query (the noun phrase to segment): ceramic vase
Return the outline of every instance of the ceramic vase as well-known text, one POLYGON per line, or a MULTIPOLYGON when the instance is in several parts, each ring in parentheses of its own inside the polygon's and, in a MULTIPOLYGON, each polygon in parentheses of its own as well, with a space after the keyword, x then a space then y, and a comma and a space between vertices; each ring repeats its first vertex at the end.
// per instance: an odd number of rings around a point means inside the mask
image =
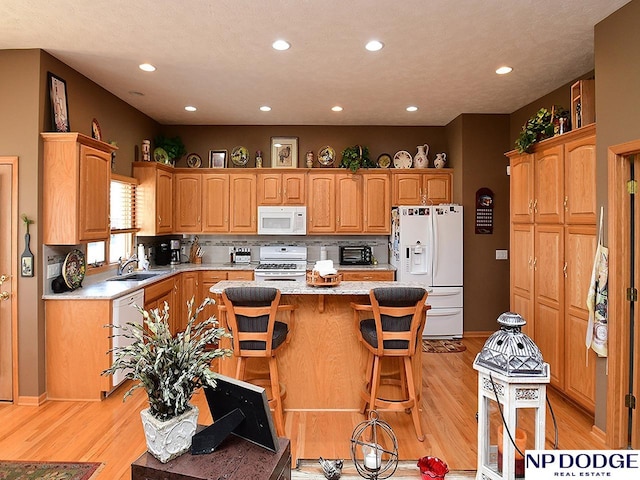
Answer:
POLYGON ((446 163, 446 154, 444 153, 438 153, 440 154, 436 154, 436 159, 435 157, 434 164, 435 168, 444 168, 444 167, 446 163))
POLYGON ((428 156, 429 146, 426 144, 417 146, 417 152, 414 158, 414 168, 428 168, 428 156))
POLYGON ((191 405, 191 408, 179 416, 165 421, 158 420, 151 415, 148 408, 140 412, 147 445, 148 452, 164 464, 188 451, 191 447, 192 442, 192 438, 196 431, 199 411, 196 406, 191 405))

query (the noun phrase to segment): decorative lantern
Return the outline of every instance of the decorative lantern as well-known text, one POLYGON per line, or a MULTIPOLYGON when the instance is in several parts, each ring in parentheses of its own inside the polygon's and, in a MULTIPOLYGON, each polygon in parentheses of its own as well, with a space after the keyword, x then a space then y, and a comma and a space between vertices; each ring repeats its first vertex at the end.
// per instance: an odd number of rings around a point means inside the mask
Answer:
POLYGON ((528 336, 521 332, 521 328, 527 322, 517 313, 506 312, 497 319, 502 328, 490 336, 474 361, 474 367, 478 372, 478 458, 477 479, 512 479, 524 477, 524 452, 527 436, 524 430, 517 428, 518 409, 534 409, 534 449, 542 451, 545 447, 545 418, 546 385, 550 382, 549 366, 543 360, 540 350, 528 336), (500 413, 500 426, 496 429, 491 429, 490 420, 490 410, 494 405, 500 413), (496 445, 491 445, 491 431, 497 431, 496 445), (518 450, 518 458, 516 458, 516 445, 518 450))
POLYGON ((369 479, 385 479, 391 477, 398 467, 398 448, 397 439, 392 429, 386 422, 379 420, 377 411, 373 410, 369 414, 369 420, 362 422, 355 427, 351 439, 351 458, 358 473, 361 477, 369 479))

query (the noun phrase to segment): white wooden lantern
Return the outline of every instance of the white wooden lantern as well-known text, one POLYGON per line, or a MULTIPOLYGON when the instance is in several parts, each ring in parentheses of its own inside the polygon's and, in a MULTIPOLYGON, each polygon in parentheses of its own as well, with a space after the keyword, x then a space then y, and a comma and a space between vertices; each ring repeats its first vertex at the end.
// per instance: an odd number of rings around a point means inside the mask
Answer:
POLYGON ((507 431, 511 433, 515 441, 518 414, 517 409, 535 409, 534 434, 534 449, 541 450, 545 449, 546 387, 550 380, 549 365, 543 362, 540 350, 530 338, 521 332, 521 326, 527 323, 520 315, 508 312, 501 315, 498 319, 501 329, 490 337, 474 362, 474 367, 478 372, 478 464, 476 480, 492 480, 505 479, 512 480, 516 478, 515 464, 516 450, 507 431), (490 402, 496 402, 503 413, 505 427, 501 445, 502 465, 498 465, 490 441, 490 402))

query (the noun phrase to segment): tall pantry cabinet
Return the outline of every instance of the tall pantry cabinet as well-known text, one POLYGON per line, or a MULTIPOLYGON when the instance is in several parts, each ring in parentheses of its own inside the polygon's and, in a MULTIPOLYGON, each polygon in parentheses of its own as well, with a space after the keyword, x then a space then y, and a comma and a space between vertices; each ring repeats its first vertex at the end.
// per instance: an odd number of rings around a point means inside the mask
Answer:
POLYGON ((514 151, 506 153, 510 160, 511 249, 510 308, 524 317, 527 322, 524 330, 540 348, 544 359, 550 366, 551 384, 592 414, 595 409, 595 374, 596 354, 584 346, 588 319, 586 302, 596 245, 596 125, 592 125, 540 142, 528 153, 521 154, 514 151))

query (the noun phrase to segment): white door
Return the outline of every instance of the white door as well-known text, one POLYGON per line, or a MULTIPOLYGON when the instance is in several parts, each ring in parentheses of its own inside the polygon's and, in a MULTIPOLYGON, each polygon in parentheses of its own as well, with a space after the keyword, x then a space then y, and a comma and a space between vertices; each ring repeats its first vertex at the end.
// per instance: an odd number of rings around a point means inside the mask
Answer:
POLYGON ((17 157, 0 157, 0 280, 0 342, 0 401, 13 401, 13 361, 15 354, 13 350, 14 340, 14 326, 17 322, 16 315, 17 304, 16 299, 17 285, 16 281, 17 265, 16 225, 18 216, 17 211, 17 157))

